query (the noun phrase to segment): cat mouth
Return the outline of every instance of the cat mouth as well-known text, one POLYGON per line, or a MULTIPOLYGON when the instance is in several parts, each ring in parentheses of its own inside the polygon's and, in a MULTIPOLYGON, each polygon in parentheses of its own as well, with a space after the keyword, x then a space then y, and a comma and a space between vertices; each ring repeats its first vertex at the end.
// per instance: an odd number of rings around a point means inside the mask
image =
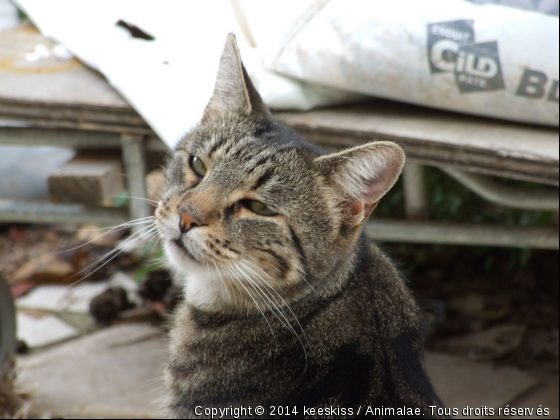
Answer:
POLYGON ((189 258, 198 263, 200 262, 194 257, 194 256, 187 248, 180 239, 174 239, 176 240, 172 240, 173 244, 183 253, 187 255, 189 258))

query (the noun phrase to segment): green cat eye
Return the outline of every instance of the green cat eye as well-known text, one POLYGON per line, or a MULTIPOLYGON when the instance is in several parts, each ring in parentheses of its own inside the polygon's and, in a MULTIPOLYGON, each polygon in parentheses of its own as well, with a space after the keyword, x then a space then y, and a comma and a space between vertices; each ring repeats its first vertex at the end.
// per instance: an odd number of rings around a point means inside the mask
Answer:
POLYGON ((247 200, 246 203, 247 208, 253 212, 259 215, 266 216, 273 216, 277 214, 277 213, 273 211, 269 208, 263 203, 258 201, 252 200, 247 200))
POLYGON ((205 176, 207 172, 207 170, 204 164, 201 159, 193 155, 190 159, 190 165, 192 169, 195 173, 201 177, 205 176))

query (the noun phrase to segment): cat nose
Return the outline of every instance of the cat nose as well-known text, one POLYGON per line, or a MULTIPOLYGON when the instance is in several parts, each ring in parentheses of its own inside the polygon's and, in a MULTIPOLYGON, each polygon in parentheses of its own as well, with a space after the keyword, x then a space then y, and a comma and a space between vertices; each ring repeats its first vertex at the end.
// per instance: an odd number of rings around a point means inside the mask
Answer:
POLYGON ((179 207, 178 211, 180 217, 179 228, 182 233, 186 233, 193 228, 202 226, 202 224, 197 218, 192 215, 188 213, 184 207, 179 207))

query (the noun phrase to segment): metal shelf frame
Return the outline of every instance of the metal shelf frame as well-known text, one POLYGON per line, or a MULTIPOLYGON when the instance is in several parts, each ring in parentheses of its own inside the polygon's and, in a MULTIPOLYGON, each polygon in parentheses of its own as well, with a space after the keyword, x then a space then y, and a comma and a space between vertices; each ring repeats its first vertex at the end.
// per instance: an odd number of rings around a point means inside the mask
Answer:
MULTIPOLYGON (((125 166, 128 187, 132 196, 141 198, 132 202, 128 209, 91 208, 80 205, 73 205, 0 199, 0 222, 49 223, 94 223, 115 225, 151 215, 150 205, 143 198, 147 198, 145 178, 146 174, 145 151, 168 151, 167 146, 156 137, 136 134, 88 131, 71 129, 52 129, 10 126, 0 128, 0 145, 35 146, 53 146, 92 150, 109 149, 121 149, 125 166)), ((377 241, 413 243, 532 248, 551 249, 556 250, 560 248, 557 226, 543 227, 532 227, 489 225, 460 225, 429 221, 425 169, 421 163, 411 160, 407 164, 403 173, 404 190, 408 220, 381 220, 374 217, 367 225, 366 232, 377 241)), ((559 211, 559 193, 557 188, 537 189, 525 189, 506 186, 487 176, 463 171, 450 166, 437 166, 443 171, 487 201, 506 207, 535 211, 559 211)))

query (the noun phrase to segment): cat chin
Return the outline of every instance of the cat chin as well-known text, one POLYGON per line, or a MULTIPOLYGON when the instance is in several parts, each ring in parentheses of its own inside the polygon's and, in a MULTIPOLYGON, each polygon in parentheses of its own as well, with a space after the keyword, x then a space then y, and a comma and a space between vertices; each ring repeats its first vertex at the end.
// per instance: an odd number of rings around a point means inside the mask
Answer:
POLYGON ((166 241, 164 247, 166 254, 173 267, 179 271, 186 276, 195 275, 200 276, 205 274, 208 272, 207 268, 203 265, 195 261, 180 250, 172 242, 166 241))
POLYGON ((215 274, 204 265, 198 263, 190 258, 181 251, 172 242, 167 242, 164 246, 167 256, 172 265, 183 275, 183 285, 185 288, 185 297, 188 302, 201 309, 213 311, 220 311, 223 307, 223 286, 220 287, 218 282, 215 281, 215 274))

